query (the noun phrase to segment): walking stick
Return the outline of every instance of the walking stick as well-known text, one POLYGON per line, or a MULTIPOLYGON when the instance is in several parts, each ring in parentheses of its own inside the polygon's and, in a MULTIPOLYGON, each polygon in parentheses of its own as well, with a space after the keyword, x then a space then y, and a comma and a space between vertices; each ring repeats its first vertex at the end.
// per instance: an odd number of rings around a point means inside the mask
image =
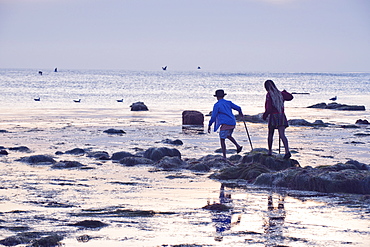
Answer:
POLYGON ((253 148, 251 140, 247 127, 246 123, 244 119, 244 115, 243 117, 243 122, 246 130, 246 134, 247 133, 251 148, 251 151, 253 151, 253 148))

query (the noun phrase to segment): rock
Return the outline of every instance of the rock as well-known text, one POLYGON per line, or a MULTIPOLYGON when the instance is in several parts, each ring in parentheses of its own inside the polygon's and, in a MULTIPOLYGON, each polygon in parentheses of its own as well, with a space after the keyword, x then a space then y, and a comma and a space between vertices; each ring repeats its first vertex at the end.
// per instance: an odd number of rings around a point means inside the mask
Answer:
POLYGON ((232 209, 232 207, 224 204, 218 203, 212 203, 214 204, 209 204, 201 208, 213 211, 215 211, 219 212, 228 211, 232 209))
POLYGON ((78 168, 84 166, 84 165, 79 162, 75 161, 60 161, 58 162, 54 164, 53 164, 51 168, 58 169, 74 168, 78 168))
POLYGON ((174 140, 169 139, 166 139, 161 141, 163 143, 174 145, 183 145, 183 142, 182 141, 178 139, 174 140))
POLYGON ((292 120, 288 120, 288 124, 294 126, 313 126, 313 124, 303 119, 290 119, 292 120))
POLYGON ((133 103, 130 107, 131 107, 131 111, 148 111, 148 109, 146 105, 142 102, 135 102, 137 103, 133 103))
POLYGON ((126 134, 125 130, 124 132, 123 130, 110 128, 110 129, 105 130, 102 132, 109 134, 120 134, 118 135, 122 134, 126 134))
POLYGON ((247 122, 256 123, 266 123, 267 121, 262 119, 263 113, 259 113, 261 114, 253 115, 245 115, 242 117, 239 115, 235 115, 236 120, 239 121, 243 121, 243 120, 247 122))
POLYGON ((328 193, 345 193, 366 194, 370 194, 370 173, 369 166, 355 161, 350 161, 344 164, 339 163, 339 164, 332 166, 326 166, 314 168, 310 167, 300 168, 297 167, 288 169, 273 173, 268 173, 262 174, 256 178, 254 184, 257 185, 284 187, 291 189, 323 192, 328 193))
POLYGON ((369 120, 363 119, 365 120, 360 119, 356 121, 356 124, 362 124, 366 125, 370 124, 368 121, 369 120))
POLYGON ((2 149, 1 151, 0 149, 0 155, 8 155, 8 152, 6 150, 2 149))
POLYGON ((141 157, 125 157, 121 159, 120 159, 119 163, 127 166, 131 166, 148 164, 153 164, 154 162, 153 160, 141 157))
POLYGON ((221 179, 243 179, 248 181, 252 181, 262 174, 271 172, 276 171, 284 170, 288 168, 294 167, 298 167, 299 163, 293 159, 285 160, 277 157, 271 156, 266 155, 267 151, 266 149, 256 149, 250 153, 241 158, 239 165, 225 168, 211 175, 212 178, 221 179))
POLYGON ((80 148, 74 148, 74 149, 66 151, 65 154, 78 155, 83 155, 85 154, 85 150, 80 148))
POLYGON ((325 103, 321 103, 317 104, 307 107, 308 108, 312 108, 329 109, 341 110, 352 111, 365 111, 365 106, 350 105, 340 104, 334 102, 332 103, 327 104, 325 103))
POLYGON ((99 160, 109 160, 111 159, 108 153, 109 152, 103 151, 92 151, 94 152, 89 152, 87 153, 87 157, 91 157, 96 159, 99 160))
POLYGON ((207 164, 203 163, 194 163, 196 164, 192 164, 187 168, 190 170, 200 172, 206 172, 210 171, 210 167, 207 164))
POLYGON ((319 127, 326 127, 330 125, 327 123, 325 123, 321 120, 315 120, 315 122, 311 123, 303 119, 292 119, 288 120, 289 125, 294 126, 302 126, 319 127))
POLYGON ((32 151, 27 147, 25 146, 20 146, 18 147, 13 147, 9 148, 9 150, 14 151, 29 153, 32 151))
POLYGON ((112 157, 110 158, 113 160, 117 161, 122 159, 126 157, 131 157, 134 155, 128 152, 122 151, 120 152, 113 153, 112 157))
POLYGON ((330 125, 326 123, 325 123, 321 120, 315 120, 315 122, 311 124, 314 126, 317 127, 326 127, 330 125))
POLYGON ((60 241, 63 240, 63 237, 59 235, 54 234, 54 235, 49 236, 40 238, 40 239, 32 241, 32 245, 29 246, 31 247, 46 247, 61 246, 61 245, 60 241))
POLYGON ((310 106, 306 107, 308 108, 313 108, 326 109, 327 105, 326 103, 320 103, 310 106))
POLYGON ((196 125, 203 126, 204 124, 204 116, 201 112, 197 111, 196 111, 187 110, 182 112, 182 124, 185 125, 196 125))
POLYGON ((354 128, 361 128, 359 126, 352 124, 348 125, 341 125, 338 127, 347 129, 354 128))
POLYGON ((189 169, 193 170, 205 168, 204 169, 203 171, 207 171, 211 169, 211 168, 220 169, 231 166, 229 161, 224 159, 223 156, 219 155, 208 155, 198 159, 194 159, 188 160, 189 165, 190 163, 189 169))
POLYGON ((56 163, 56 162, 52 157, 45 155, 32 155, 34 156, 24 157, 23 157, 16 161, 19 161, 32 164, 40 164, 45 163, 43 164, 48 165, 56 163))
POLYGON ((250 164, 246 164, 240 165, 236 167, 229 167, 222 170, 212 175, 211 178, 222 179, 220 180, 237 179, 243 179, 249 181, 253 180, 261 174, 270 172, 272 171, 263 165, 256 163, 252 163, 250 164))
POLYGON ((188 166, 186 162, 182 161, 181 158, 177 157, 171 157, 165 156, 155 164, 156 167, 161 168, 165 170, 182 169, 187 167, 188 166))
POLYGON ((85 220, 83 221, 72 224, 69 225, 71 226, 75 226, 89 228, 99 228, 104 227, 109 225, 100 221, 92 220, 85 220))
POLYGON ((166 156, 173 157, 177 156, 178 157, 181 159, 181 153, 176 149, 171 149, 164 147, 160 147, 162 148, 150 148, 144 152, 144 158, 146 158, 150 159, 154 161, 158 161, 162 159, 162 158, 166 156))

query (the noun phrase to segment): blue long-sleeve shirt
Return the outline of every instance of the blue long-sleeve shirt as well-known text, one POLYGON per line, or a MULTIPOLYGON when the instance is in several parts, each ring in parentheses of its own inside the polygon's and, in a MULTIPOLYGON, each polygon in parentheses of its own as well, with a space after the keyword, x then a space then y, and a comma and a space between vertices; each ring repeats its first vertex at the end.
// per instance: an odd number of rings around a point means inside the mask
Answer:
POLYGON ((214 127, 214 131, 217 131, 219 127, 223 124, 232 125, 236 125, 236 122, 235 117, 232 112, 232 109, 237 110, 235 111, 241 112, 241 107, 236 105, 230 101, 223 99, 219 99, 214 105, 211 118, 209 122, 209 126, 210 126, 214 123, 215 123, 214 127))

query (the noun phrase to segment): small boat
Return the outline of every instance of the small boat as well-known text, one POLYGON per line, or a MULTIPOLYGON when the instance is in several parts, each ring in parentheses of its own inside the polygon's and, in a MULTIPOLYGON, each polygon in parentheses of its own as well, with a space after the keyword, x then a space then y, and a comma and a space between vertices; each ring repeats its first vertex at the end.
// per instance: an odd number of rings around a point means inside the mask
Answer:
POLYGON ((167 68, 167 66, 163 67, 162 66, 162 70, 166 70, 167 68))
POLYGON ((116 101, 118 102, 123 102, 123 99, 119 99, 119 100, 116 101))
POLYGON ((72 100, 76 103, 80 103, 81 101, 81 99, 77 99, 79 100, 72 100))
POLYGON ((329 100, 336 101, 337 100, 337 96, 334 97, 329 99, 329 100))
POLYGON ((34 101, 40 101, 40 96, 39 98, 35 98, 34 101))

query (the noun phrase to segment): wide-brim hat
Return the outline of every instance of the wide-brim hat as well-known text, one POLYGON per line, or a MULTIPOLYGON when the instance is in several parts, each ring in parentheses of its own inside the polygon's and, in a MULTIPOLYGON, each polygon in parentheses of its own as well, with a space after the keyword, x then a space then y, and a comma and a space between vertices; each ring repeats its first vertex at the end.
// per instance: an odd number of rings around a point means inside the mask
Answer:
POLYGON ((218 90, 216 90, 214 97, 222 97, 228 94, 224 93, 224 90, 220 89, 218 90))

